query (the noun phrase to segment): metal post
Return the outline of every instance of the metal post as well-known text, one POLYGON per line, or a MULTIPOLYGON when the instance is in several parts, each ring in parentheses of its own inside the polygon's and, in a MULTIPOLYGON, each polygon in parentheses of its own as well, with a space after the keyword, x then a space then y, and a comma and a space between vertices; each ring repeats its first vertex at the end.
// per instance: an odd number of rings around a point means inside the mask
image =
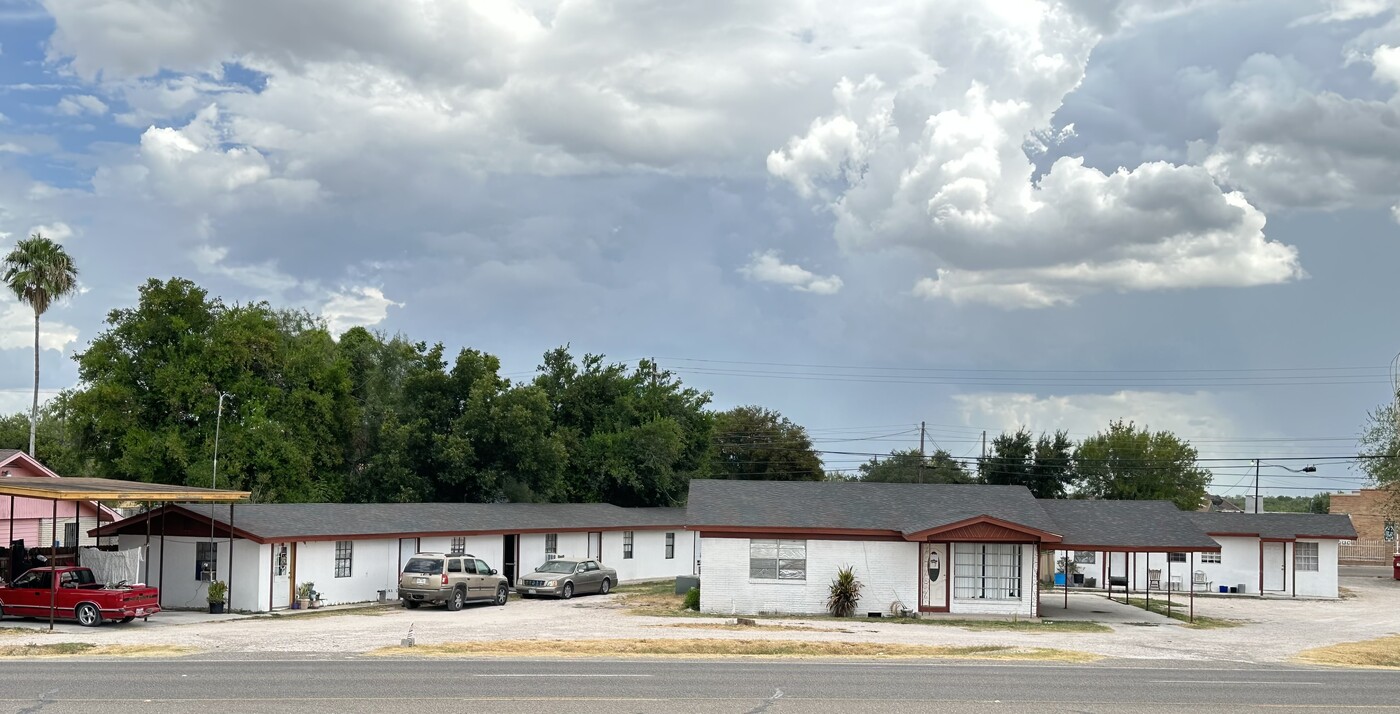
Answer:
POLYGON ((1171 586, 1172 582, 1171 577, 1171 555, 1169 552, 1166 556, 1166 572, 1167 576, 1166 583, 1167 595, 1166 599, 1167 609, 1167 616, 1171 618, 1172 609, 1171 586))
POLYGON ((53 532, 57 525, 57 510, 58 499, 53 499, 52 505, 50 551, 51 599, 49 611, 49 629, 53 631, 56 605, 56 597, 58 573, 56 563, 56 539, 53 532))
POLYGON ((161 525, 160 529, 161 547, 158 570, 158 589, 160 594, 160 598, 164 599, 165 591, 163 585, 164 563, 164 557, 167 549, 166 526, 164 519, 166 512, 166 504, 164 501, 160 507, 161 515, 161 525))
POLYGON ((1194 569, 1195 563, 1193 550, 1188 557, 1189 561, 1190 572, 1192 579, 1189 595, 1189 621, 1194 624, 1194 602, 1195 580, 1195 573, 1194 569))
MULTIPOLYGON (((1145 606, 1145 610, 1150 612, 1150 605, 1151 587, 1152 583, 1150 573, 1151 568, 1150 553, 1145 556, 1146 564, 1146 569, 1145 606)), ((1136 555, 1134 553, 1134 564, 1135 566, 1136 555)), ((1136 569, 1134 566, 1134 578, 1136 574, 1136 569)))
POLYGON ((1260 476, 1260 459, 1255 459, 1256 470, 1254 488, 1254 492, 1255 500, 1253 513, 1258 514, 1263 512, 1262 505, 1260 498, 1259 478, 1260 476))
POLYGON ((143 578, 143 583, 149 583, 149 551, 151 532, 151 506, 149 500, 145 504, 145 544, 143 554, 143 563, 145 571, 143 578))
POLYGON ((14 560, 15 556, 14 549, 14 528, 15 506, 15 497, 11 494, 9 506, 9 540, 7 544, 9 554, 6 571, 3 576, 6 581, 10 580, 15 574, 14 560))
MULTIPOLYGON (((234 557, 234 535, 233 531, 234 519, 234 502, 229 502, 229 541, 230 551, 228 559, 228 577, 226 594, 226 598, 228 605, 227 611, 232 613, 232 593, 231 589, 233 581, 232 577, 234 557)), ((211 515, 213 510, 211 506, 211 515)))

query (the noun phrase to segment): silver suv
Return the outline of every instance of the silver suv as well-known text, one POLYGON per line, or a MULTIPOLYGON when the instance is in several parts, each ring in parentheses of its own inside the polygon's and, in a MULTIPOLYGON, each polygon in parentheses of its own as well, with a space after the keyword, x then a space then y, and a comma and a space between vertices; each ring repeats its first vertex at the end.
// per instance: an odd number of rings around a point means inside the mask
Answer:
POLYGON ((404 566, 399 579, 398 596, 406 607, 412 609, 424 604, 444 603, 449 611, 459 610, 469 601, 484 601, 503 606, 507 601, 509 589, 508 581, 483 561, 470 554, 417 553, 404 566))

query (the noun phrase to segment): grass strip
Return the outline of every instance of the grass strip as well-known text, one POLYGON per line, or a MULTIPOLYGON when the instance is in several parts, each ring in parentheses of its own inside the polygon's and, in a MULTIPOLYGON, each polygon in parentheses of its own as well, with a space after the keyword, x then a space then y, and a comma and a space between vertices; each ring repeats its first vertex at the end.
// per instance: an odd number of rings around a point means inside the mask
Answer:
POLYGON ((75 642, 63 642, 47 644, 28 644, 0 646, 0 658, 20 658, 82 656, 149 657, 178 656, 193 653, 195 648, 170 645, 95 645, 91 643, 75 642))
POLYGON ((1391 635, 1375 639, 1356 642, 1343 643, 1306 650, 1295 656, 1296 660, 1309 663, 1342 666, 1378 668, 1400 668, 1400 635, 1391 635))
POLYGON ((1193 623, 1184 605, 1175 602, 1169 614, 1165 601, 1154 599, 1149 602, 1141 598, 1129 598, 1129 604, 1139 608, 1147 606, 1150 611, 1183 622, 1188 627, 1194 629, 1216 629, 1237 627, 1243 625, 1245 621, 1196 615, 1193 623))
POLYGON ((1046 634, 1051 633, 1110 633, 1114 631, 1111 627, 1096 622, 1056 620, 1043 619, 1039 621, 1011 620, 943 619, 945 618, 883 618, 874 622, 884 623, 889 622, 954 627, 971 631, 1003 631, 1046 634))
POLYGON ((530 640, 454 642, 406 647, 387 647, 372 651, 370 655, 427 657, 440 656, 546 656, 579 657, 600 656, 673 657, 769 657, 916 658, 1059 661, 1081 663, 1099 660, 1099 656, 1083 652, 1045 648, 1033 648, 992 645, 966 646, 942 646, 860 642, 724 639, 598 639, 565 641, 530 640))

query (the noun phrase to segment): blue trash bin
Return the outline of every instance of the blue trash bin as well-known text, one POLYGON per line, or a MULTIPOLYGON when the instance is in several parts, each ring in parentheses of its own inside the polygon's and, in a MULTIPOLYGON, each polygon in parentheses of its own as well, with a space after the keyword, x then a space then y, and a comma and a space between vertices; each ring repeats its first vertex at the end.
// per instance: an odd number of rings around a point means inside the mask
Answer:
POLYGON ((1227 594, 1229 591, 1229 587, 1227 586, 1219 586, 1219 592, 1223 594, 1227 594))
POLYGON ((1066 581, 1065 577, 1065 573, 1056 573, 1054 578, 1054 582, 1055 586, 1064 586, 1066 581))

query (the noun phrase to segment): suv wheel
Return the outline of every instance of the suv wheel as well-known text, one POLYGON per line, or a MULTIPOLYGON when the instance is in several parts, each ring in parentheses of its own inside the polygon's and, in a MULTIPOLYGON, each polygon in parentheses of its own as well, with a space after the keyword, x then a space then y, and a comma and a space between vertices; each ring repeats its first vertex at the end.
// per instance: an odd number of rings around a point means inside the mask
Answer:
POLYGON ((574 587, 572 582, 566 582, 563 588, 562 593, 562 599, 571 599, 574 591, 574 587))
POLYGON ((605 578, 601 584, 600 590, 600 594, 605 595, 609 593, 610 589, 610 580, 605 578))
POLYGON ((420 602, 411 600, 404 600, 403 603, 406 608, 411 609, 416 609, 420 606, 420 602))
POLYGON ((453 591, 452 597, 447 601, 447 609, 450 611, 456 611, 461 610, 465 603, 465 596, 464 591, 460 588, 458 588, 453 591))
POLYGON ((505 606, 508 600, 508 591, 505 585, 499 585, 496 592, 495 604, 499 606, 505 606))

